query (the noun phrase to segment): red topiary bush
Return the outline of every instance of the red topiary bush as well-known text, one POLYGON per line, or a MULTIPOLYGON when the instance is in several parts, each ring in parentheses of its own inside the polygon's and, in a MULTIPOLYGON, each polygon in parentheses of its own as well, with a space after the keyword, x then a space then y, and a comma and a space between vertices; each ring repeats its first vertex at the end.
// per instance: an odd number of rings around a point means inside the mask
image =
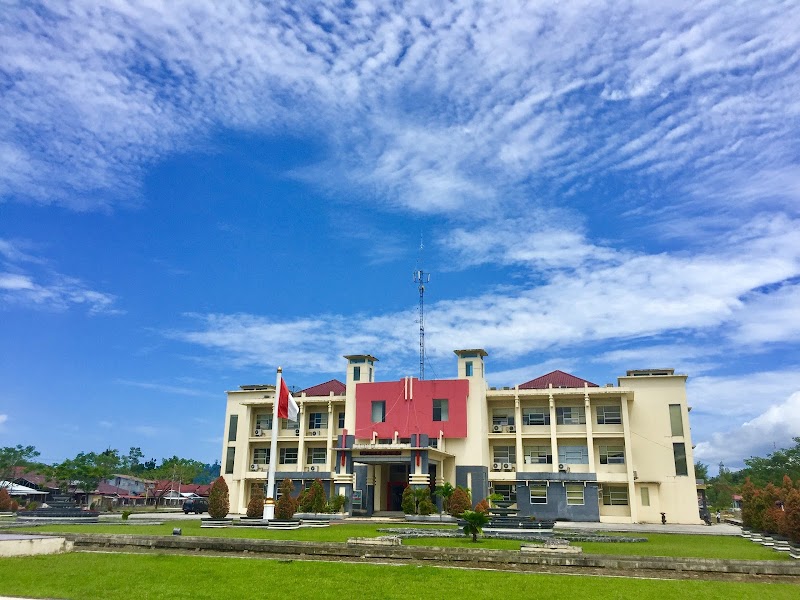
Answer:
POLYGON ((487 498, 479 502, 476 506, 474 510, 477 512, 481 512, 485 514, 489 514, 490 504, 487 498))
POLYGON ((275 518, 286 520, 292 518, 298 507, 297 500, 292 497, 294 486, 291 480, 287 478, 282 481, 280 488, 281 496, 275 505, 275 518))
POLYGON ((19 507, 19 505, 17 501, 16 500, 12 500, 10 509, 13 513, 14 512, 18 511, 19 507))
POLYGON ((208 514, 213 519, 224 519, 230 511, 229 490, 224 478, 220 476, 213 482, 209 495, 209 503, 208 514))
POLYGON ((3 486, 0 490, 0 512, 7 512, 11 510, 11 505, 12 501, 8 492, 6 488, 3 486))
POLYGON ((451 515, 459 517, 463 514, 465 510, 471 510, 471 502, 466 490, 458 486, 450 498, 450 503, 449 507, 451 515))
POLYGON ((257 487, 253 492, 247 507, 246 515, 250 518, 262 518, 264 511, 264 494, 261 487, 257 487))
POLYGON ((779 532, 784 536, 796 543, 800 543, 800 490, 796 489, 792 489, 786 495, 784 499, 784 504, 785 514, 782 523, 782 528, 779 532))

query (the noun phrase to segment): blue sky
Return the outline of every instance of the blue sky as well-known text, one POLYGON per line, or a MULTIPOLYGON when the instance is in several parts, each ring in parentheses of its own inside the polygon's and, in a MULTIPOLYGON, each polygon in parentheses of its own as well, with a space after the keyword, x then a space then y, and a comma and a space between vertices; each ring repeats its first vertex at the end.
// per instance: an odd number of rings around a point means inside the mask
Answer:
POLYGON ((484 347, 490 385, 514 385, 558 368, 604 385, 631 368, 672 367, 688 374, 696 459, 736 467, 742 457, 770 452, 800 434, 800 43, 798 3, 670 2, 471 3, 411 2, 394 3, 103 2, 4 3, 0 28, 0 444, 35 444, 49 462, 86 450, 140 446, 148 457, 182 455, 209 461, 220 457, 226 389, 272 380, 280 363, 290 384, 301 387, 344 376, 343 354, 370 353, 379 358, 379 379, 418 373, 417 290, 411 280, 424 239, 423 267, 433 275, 426 293, 427 377, 454 377, 456 348, 484 347))

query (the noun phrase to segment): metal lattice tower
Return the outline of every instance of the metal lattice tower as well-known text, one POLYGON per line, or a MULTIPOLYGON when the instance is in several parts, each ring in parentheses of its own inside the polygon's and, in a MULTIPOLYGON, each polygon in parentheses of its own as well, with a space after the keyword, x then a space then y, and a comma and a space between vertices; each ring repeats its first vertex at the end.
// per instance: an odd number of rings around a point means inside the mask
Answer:
MULTIPOLYGON (((424 296, 425 286, 430 280, 430 274, 425 272, 421 267, 421 260, 420 262, 419 269, 414 272, 414 282, 418 283, 419 295, 419 327, 420 363, 420 372, 419 379, 424 381, 425 343, 424 320, 424 296)), ((422 253, 423 245, 421 241, 420 246, 420 256, 422 253)))

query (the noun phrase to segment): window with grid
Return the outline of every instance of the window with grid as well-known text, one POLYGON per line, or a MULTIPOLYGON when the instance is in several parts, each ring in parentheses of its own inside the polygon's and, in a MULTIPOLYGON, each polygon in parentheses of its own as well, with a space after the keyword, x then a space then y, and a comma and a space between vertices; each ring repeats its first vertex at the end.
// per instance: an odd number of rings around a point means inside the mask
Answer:
POLYGON ((506 411, 494 411, 492 414, 492 425, 497 426, 514 425, 514 415, 506 411))
POLYGON ((603 486, 602 495, 603 504, 611 506, 616 505, 628 505, 628 489, 624 486, 603 486))
POLYGON ((567 501, 567 505, 583 505, 585 502, 584 498, 585 486, 581 484, 565 484, 567 501))
POLYGON ((253 459, 251 463, 261 465, 268 465, 270 457, 270 448, 254 448, 253 453, 253 459))
POLYGON ((266 413, 257 413, 255 420, 255 428, 263 430, 271 430, 272 428, 273 417, 272 414, 266 413))
POLYGON ((342 430, 345 426, 345 413, 343 412, 339 412, 338 415, 338 428, 342 430))
POLYGON ((507 502, 516 502, 516 486, 508 484, 494 484, 492 493, 502 496, 502 501, 507 502))
POLYGON ((498 463, 516 463, 516 451, 515 446, 493 446, 493 462, 498 463))
POLYGON ((602 425, 621 424, 621 408, 618 406, 597 406, 597 424, 602 425))
POLYGON ((548 444, 547 446, 524 446, 525 462, 527 464, 552 464, 553 460, 551 448, 548 444))
POLYGON ((535 426, 550 425, 550 415, 549 408, 545 407, 537 407, 524 409, 523 410, 522 416, 524 425, 531 425, 535 426))
POLYGON ((306 460, 306 464, 326 464, 327 453, 326 448, 322 447, 308 447, 306 453, 307 453, 306 460))
POLYGON ((447 399, 433 399, 433 416, 432 420, 436 422, 447 421, 449 420, 449 403, 447 399))
POLYGON ((599 445, 600 464, 625 464, 624 447, 620 446, 615 446, 599 445))
POLYGON ((386 401, 372 401, 371 410, 373 423, 385 422, 386 418, 386 401))
POLYGON ((321 412, 313 412, 308 414, 308 429, 327 429, 328 425, 328 417, 327 413, 321 412))
POLYGON ((355 366, 353 372, 353 380, 356 381, 360 381, 360 377, 361 369, 359 366, 355 366))
POLYGON ((295 448, 280 448, 280 464, 297 464, 298 458, 298 450, 295 446, 295 448))
POLYGON ((588 464, 588 448, 584 445, 560 445, 558 448, 558 462, 566 464, 588 464))
POLYGON ((583 406, 577 407, 556 407, 557 425, 578 425, 586 423, 585 410, 583 406))
POLYGON ((543 483, 534 483, 530 485, 530 498, 531 504, 547 504, 547 484, 543 483))

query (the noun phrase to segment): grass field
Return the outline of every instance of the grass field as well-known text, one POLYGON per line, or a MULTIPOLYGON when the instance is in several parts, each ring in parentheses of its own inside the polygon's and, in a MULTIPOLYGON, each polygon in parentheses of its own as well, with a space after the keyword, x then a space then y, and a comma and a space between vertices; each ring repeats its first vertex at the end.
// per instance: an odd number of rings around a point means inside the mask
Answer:
MULTIPOLYGON (((171 535, 173 527, 181 527, 184 536, 228 537, 285 540, 335 542, 344 542, 350 537, 372 537, 385 534, 377 530, 388 526, 369 524, 337 524, 324 528, 305 528, 287 531, 279 531, 239 527, 220 529, 201 529, 198 519, 169 522, 159 525, 110 524, 84 525, 48 525, 27 529, 32 533, 64 533, 68 532, 137 534, 144 535, 171 535)), ((735 536, 715 536, 648 533, 636 537, 645 537, 649 540, 643 543, 577 542, 572 543, 582 547, 585 553, 601 554, 680 557, 763 560, 789 560, 788 556, 735 536)), ((423 538, 402 540, 405 545, 518 550, 521 542, 512 540, 481 539, 476 545, 466 537, 456 539, 442 538, 423 538)))
POLYGON ((0 559, 0 595, 79 600, 146 600, 167 598, 174 600, 263 597, 320 599, 350 597, 406 600, 453 594, 476 598, 501 598, 508 599, 556 596, 561 597, 658 599, 678 595, 695 599, 715 598, 760 599, 766 596, 773 600, 798 598, 798 586, 787 584, 660 580, 527 574, 446 569, 432 567, 369 565, 147 554, 143 555, 74 553, 45 557, 0 559))

